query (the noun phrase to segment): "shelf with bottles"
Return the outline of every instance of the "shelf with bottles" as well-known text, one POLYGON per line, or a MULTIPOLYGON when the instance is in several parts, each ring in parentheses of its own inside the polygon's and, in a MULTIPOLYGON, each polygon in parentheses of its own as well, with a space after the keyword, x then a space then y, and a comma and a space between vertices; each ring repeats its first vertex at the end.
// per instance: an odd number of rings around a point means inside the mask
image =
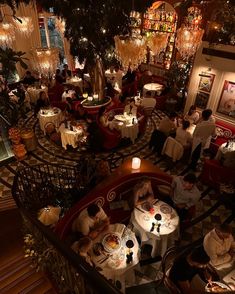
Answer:
POLYGON ((176 29, 176 23, 172 23, 160 22, 150 22, 149 20, 145 20, 143 24, 143 30, 150 30, 158 31, 162 32, 175 33, 176 29))
POLYGON ((144 19, 147 19, 151 21, 160 21, 174 23, 177 21, 177 16, 175 12, 169 12, 161 10, 149 10, 145 13, 144 14, 144 19))

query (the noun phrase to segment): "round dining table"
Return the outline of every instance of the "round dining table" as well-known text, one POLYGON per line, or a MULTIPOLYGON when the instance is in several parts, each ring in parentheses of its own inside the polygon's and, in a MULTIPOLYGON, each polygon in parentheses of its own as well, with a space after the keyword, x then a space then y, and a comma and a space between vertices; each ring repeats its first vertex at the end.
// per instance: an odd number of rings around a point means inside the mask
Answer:
POLYGON ((124 138, 128 138, 130 139, 132 143, 134 143, 138 135, 139 131, 138 121, 136 117, 137 116, 130 115, 124 114, 126 115, 120 114, 114 116, 114 120, 110 123, 110 127, 111 129, 114 128, 120 131, 121 133, 121 137, 124 138))
POLYGON ((113 284, 120 282, 122 292, 126 291, 125 290, 125 285, 133 283, 134 275, 132 269, 139 261, 139 245, 136 238, 135 233, 123 224, 116 223, 118 224, 111 224, 108 231, 102 233, 92 242, 94 243, 93 248, 90 253, 91 258, 97 268, 101 269, 100 273, 104 275, 108 280, 112 280, 113 284), (104 241, 109 234, 113 234, 118 237, 120 241, 120 245, 118 249, 113 251, 106 251, 104 241), (97 244, 102 244, 103 250, 98 254, 94 251, 97 244), (131 253, 132 255, 132 261, 127 264, 127 256, 131 253), (128 241, 132 243, 132 248, 128 248, 128 241))
POLYGON ((56 128, 58 128, 63 118, 62 117, 62 113, 60 109, 56 107, 52 107, 54 108, 44 109, 42 109, 40 110, 38 115, 40 127, 42 131, 46 134, 45 127, 47 123, 52 123, 54 124, 56 128))
POLYGON ((160 95, 162 91, 164 86, 162 84, 156 83, 148 83, 143 86, 143 97, 145 97, 148 91, 149 92, 151 93, 151 97, 155 97, 156 95, 158 96, 160 95))
POLYGON ((234 141, 230 141, 232 142, 224 143, 219 147, 219 148, 215 157, 216 160, 220 160, 224 157, 228 156, 232 154, 235 154, 235 143, 234 141))
POLYGON ((135 207, 132 213, 131 219, 136 235, 140 237, 141 245, 148 244, 152 246, 152 257, 159 255, 163 256, 166 251, 168 247, 172 246, 179 237, 179 217, 176 211, 170 206, 162 201, 155 199, 152 204, 152 208, 149 210, 149 205, 147 202, 142 205, 139 205, 135 207), (158 215, 159 220, 156 219, 158 215))
POLYGON ((39 98, 41 92, 46 92, 46 93, 48 92, 48 88, 45 86, 41 86, 43 87, 39 89, 35 87, 28 87, 26 91, 27 95, 29 96, 30 102, 30 103, 35 104, 36 104, 36 103, 39 98))
POLYGON ((67 149, 67 145, 71 145, 73 148, 77 148, 79 140, 83 135, 83 128, 75 126, 71 126, 70 123, 69 121, 67 126, 66 128, 64 123, 63 123, 60 125, 59 130, 61 137, 62 146, 65 150, 67 149))

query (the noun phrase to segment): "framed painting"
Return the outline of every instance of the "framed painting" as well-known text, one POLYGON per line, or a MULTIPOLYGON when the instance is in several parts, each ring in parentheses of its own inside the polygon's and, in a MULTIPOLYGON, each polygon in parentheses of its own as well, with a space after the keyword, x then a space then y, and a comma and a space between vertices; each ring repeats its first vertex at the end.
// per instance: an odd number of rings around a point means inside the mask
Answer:
POLYGON ((212 89, 213 83, 215 76, 214 74, 199 74, 200 78, 199 83, 198 90, 201 91, 205 92, 210 93, 211 89, 212 89))
POLYGON ((226 80, 225 79, 224 84, 220 98, 219 104, 218 105, 217 112, 221 113, 230 117, 231 117, 235 118, 235 82, 234 82, 226 80))
POLYGON ((207 109, 206 108, 209 98, 210 94, 208 93, 198 91, 196 96, 195 103, 196 107, 203 109, 207 109))

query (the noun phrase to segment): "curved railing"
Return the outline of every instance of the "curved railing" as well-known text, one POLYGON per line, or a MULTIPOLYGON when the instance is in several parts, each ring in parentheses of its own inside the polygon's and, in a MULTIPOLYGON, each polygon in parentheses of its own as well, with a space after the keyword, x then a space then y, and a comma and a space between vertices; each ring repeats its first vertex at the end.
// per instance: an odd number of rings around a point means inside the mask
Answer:
POLYGON ((55 282, 58 288, 59 293, 73 293, 77 294, 94 293, 120 293, 120 291, 110 283, 93 267, 88 264, 68 246, 58 238, 51 228, 45 226, 36 218, 37 210, 49 204, 59 203, 65 211, 69 206, 69 202, 66 196, 70 198, 73 193, 78 193, 81 189, 79 182, 80 175, 76 167, 70 166, 54 165, 42 165, 27 167, 18 171, 14 179, 12 191, 13 196, 22 214, 26 239, 26 246, 27 254, 30 255, 37 268, 44 270, 55 282))

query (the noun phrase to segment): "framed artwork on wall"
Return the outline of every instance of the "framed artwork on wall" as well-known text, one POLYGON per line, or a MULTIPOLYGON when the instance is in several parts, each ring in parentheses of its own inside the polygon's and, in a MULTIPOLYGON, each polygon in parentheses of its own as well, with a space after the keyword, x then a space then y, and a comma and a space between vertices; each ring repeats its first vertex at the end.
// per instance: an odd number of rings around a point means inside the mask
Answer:
POLYGON ((195 103, 196 107, 203 109, 207 109, 206 108, 209 98, 210 94, 208 93, 198 91, 196 96, 195 103))
POLYGON ((234 82, 226 80, 225 79, 224 84, 220 98, 219 104, 218 105, 217 112, 221 113, 230 117, 235 118, 235 82, 234 82))
POLYGON ((202 73, 198 75, 200 76, 200 78, 199 82, 198 91, 202 91, 205 92, 210 93, 213 85, 213 83, 215 76, 214 74, 206 74, 202 73))

